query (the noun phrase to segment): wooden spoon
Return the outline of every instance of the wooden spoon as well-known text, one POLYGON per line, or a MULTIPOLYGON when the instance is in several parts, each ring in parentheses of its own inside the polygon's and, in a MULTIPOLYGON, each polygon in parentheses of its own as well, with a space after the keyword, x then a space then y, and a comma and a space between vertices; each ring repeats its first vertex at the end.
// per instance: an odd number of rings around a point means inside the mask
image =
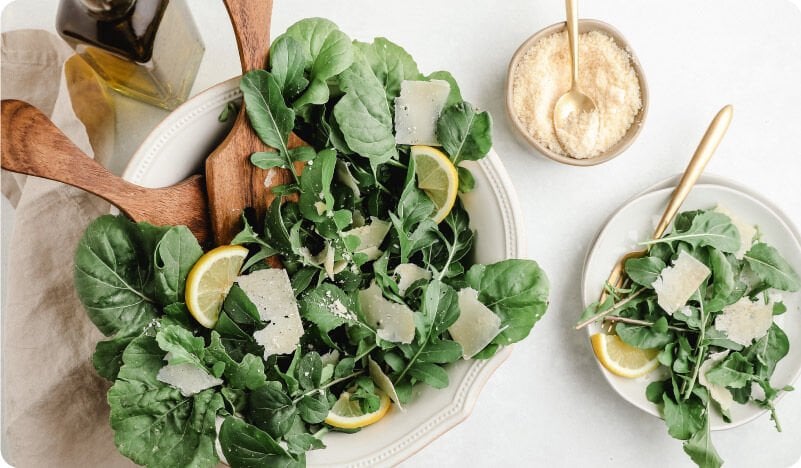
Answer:
MULTIPOLYGON (((292 179, 287 170, 277 168, 265 170, 256 167, 250 161, 251 153, 262 151, 274 151, 261 141, 250 126, 243 103, 232 128, 225 140, 213 151, 206 161, 205 170, 211 222, 215 243, 219 245, 228 244, 241 229, 241 214, 245 208, 254 208, 259 227, 267 209, 276 196, 270 191, 273 187, 287 183, 292 179)), ((269 47, 272 0, 223 0, 232 22, 241 60, 243 74, 252 70, 265 68, 269 47)), ((291 134, 288 143, 289 149, 305 145, 297 136, 291 134)))
POLYGON ((144 221, 156 225, 186 225, 202 244, 209 238, 208 212, 202 176, 195 175, 173 186, 155 189, 142 187, 128 182, 113 174, 78 148, 39 110, 27 103, 15 100, 3 100, 0 113, 2 120, 2 169, 58 181, 81 189, 105 199, 134 221, 144 221))

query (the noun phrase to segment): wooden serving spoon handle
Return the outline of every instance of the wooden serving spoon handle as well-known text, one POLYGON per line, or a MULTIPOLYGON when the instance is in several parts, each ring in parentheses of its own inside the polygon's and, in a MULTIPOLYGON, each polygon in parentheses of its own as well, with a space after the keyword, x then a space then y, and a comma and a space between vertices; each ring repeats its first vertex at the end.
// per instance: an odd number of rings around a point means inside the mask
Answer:
POLYGON ((76 146, 39 110, 27 103, 16 100, 3 100, 1 113, 2 121, 2 168, 14 172, 50 179, 76 187, 105 199, 134 221, 145 221, 155 225, 186 225, 203 245, 209 234, 209 226, 203 180, 201 176, 194 176, 173 186, 155 189, 145 188, 131 183, 111 173, 76 146))
MULTIPOLYGON (((220 245, 228 244, 242 228, 241 217, 244 208, 253 208, 257 225, 260 226, 264 215, 276 196, 270 191, 273 187, 287 183, 292 179, 287 170, 276 168, 265 170, 256 167, 249 161, 252 153, 262 151, 274 151, 261 141, 249 125, 244 102, 227 138, 207 157, 205 168, 211 223, 215 244, 220 245)), ((252 70, 264 68, 267 64, 272 0, 223 0, 232 22, 241 60, 243 74, 252 70)), ((305 144, 292 133, 287 144, 290 149, 305 144)))

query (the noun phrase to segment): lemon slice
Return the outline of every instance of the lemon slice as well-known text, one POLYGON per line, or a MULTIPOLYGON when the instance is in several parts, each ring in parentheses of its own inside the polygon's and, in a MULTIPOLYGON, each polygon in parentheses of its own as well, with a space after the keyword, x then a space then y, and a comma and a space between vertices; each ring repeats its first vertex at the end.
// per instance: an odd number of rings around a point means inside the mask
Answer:
POLYGON ((379 407, 376 411, 368 413, 363 413, 358 401, 350 401, 350 392, 344 391, 329 412, 324 422, 329 425, 339 428, 348 429, 354 429, 364 427, 374 423, 383 418, 390 408, 390 399, 385 393, 378 391, 376 392, 380 398, 380 402, 379 407))
POLYGON ((455 203, 458 190, 458 173, 456 168, 445 154, 436 148, 425 146, 411 146, 411 155, 415 163, 415 172, 417 176, 417 187, 424 191, 436 206, 437 210, 432 217, 438 224, 448 215, 455 203))
POLYGON ((207 328, 213 328, 216 323, 225 298, 238 275, 248 253, 248 249, 241 246, 228 245, 216 248, 202 255, 189 272, 186 283, 185 298, 186 305, 193 317, 203 326, 207 328))
POLYGON ((631 346, 625 343, 616 335, 598 333, 591 336, 591 343, 596 356, 602 365, 611 372, 619 376, 630 378, 636 378, 647 374, 657 368, 659 364, 657 357, 659 349, 642 349, 631 346))

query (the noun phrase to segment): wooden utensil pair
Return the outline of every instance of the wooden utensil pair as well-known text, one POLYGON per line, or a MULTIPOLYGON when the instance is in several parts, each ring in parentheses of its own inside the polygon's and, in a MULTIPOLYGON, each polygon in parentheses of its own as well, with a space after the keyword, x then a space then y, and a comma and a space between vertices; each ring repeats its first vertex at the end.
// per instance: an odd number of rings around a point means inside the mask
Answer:
MULTIPOLYGON (((39 110, 22 101, 4 100, 2 104, 2 169, 59 181, 92 193, 110 202, 135 221, 144 221, 157 225, 186 225, 203 245, 212 240, 218 245, 227 244, 241 228, 241 215, 244 207, 251 207, 261 217, 274 198, 271 189, 290 180, 286 170, 276 168, 268 170, 259 169, 250 163, 250 154, 259 151, 270 151, 250 127, 243 104, 228 136, 206 160, 205 176, 195 175, 173 186, 155 189, 140 187, 112 174, 97 162, 88 157, 77 147, 39 110), (271 171, 277 172, 270 177, 270 186, 264 183, 271 171)), ((272 0, 223 0, 233 24, 243 72, 265 67, 269 48, 269 34, 272 0)), ((304 143, 292 134, 289 144, 292 149, 304 143)))

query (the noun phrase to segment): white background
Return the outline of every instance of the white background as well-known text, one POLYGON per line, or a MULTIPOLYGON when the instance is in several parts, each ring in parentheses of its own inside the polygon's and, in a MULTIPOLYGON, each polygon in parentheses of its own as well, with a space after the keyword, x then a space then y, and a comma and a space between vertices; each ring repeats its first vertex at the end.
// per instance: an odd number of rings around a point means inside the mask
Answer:
MULTIPOLYGON (((658 466, 691 466, 678 441, 670 439, 661 421, 636 409, 614 394, 597 369, 586 335, 571 328, 581 308, 579 286, 582 261, 595 232, 616 207, 641 190, 683 169, 710 119, 723 104, 734 104, 735 116, 729 132, 707 170, 753 188, 776 204, 797 226, 801 224, 801 10, 786 1, 706 0, 639 1, 607 0, 581 3, 579 15, 612 23, 626 36, 643 65, 650 89, 650 111, 642 133, 624 155, 595 168, 575 168, 548 161, 514 139, 503 105, 507 63, 518 45, 538 29, 563 19, 562 1, 503 1, 413 0, 398 2, 367 0, 274 1, 273 36, 301 17, 323 16, 333 20, 351 37, 364 40, 383 35, 404 46, 416 59, 423 73, 445 68, 456 76, 465 98, 493 113, 495 145, 517 189, 527 226, 530 256, 540 262, 552 280, 552 306, 542 321, 487 384, 470 418, 405 463, 409 466, 658 466)), ((801 457, 801 389, 788 394, 777 406, 785 432, 777 434, 766 415, 739 429, 713 433, 713 439, 727 467, 785 467, 801 457)), ((222 3, 216 0, 189 0, 207 48, 194 93, 239 73, 235 44, 222 3)), ((120 100, 117 119, 127 126, 112 167, 118 173, 143 136, 165 114, 120 100)), ((3 31, 25 27, 53 29, 57 0, 18 0, 3 11, 3 31)), ((2 200, 3 259, 14 215, 6 199, 2 200)))

